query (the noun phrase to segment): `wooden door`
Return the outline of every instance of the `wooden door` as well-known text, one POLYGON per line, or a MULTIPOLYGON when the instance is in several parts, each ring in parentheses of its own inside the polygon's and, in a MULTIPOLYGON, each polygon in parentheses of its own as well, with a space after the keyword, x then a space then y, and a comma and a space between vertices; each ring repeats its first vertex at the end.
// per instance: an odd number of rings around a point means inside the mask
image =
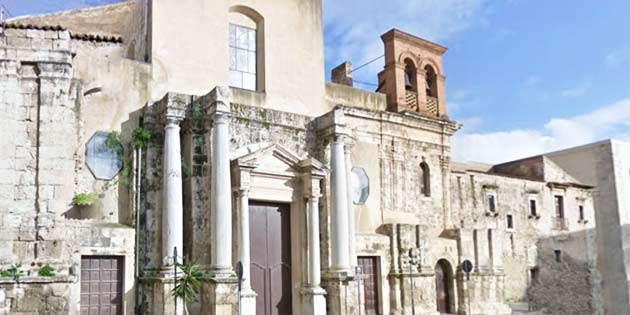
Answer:
POLYGON ((123 270, 124 266, 122 257, 108 256, 83 256, 81 262, 81 298, 80 305, 81 315, 121 315, 123 310, 122 304, 123 300, 123 270))
POLYGON ((362 267, 363 275, 364 300, 365 310, 365 314, 370 315, 379 315, 379 285, 378 276, 377 257, 358 257, 358 264, 362 267))
POLYGON ((435 268, 436 290, 437 307, 437 311, 443 314, 452 314, 452 308, 451 303, 452 299, 451 297, 452 287, 451 289, 452 278, 448 270, 449 266, 442 261, 439 261, 435 268))
POLYGON ((288 315, 292 314, 291 273, 290 210, 288 205, 257 202, 250 202, 250 227, 251 279, 252 287, 257 294, 256 303, 256 315, 288 315))

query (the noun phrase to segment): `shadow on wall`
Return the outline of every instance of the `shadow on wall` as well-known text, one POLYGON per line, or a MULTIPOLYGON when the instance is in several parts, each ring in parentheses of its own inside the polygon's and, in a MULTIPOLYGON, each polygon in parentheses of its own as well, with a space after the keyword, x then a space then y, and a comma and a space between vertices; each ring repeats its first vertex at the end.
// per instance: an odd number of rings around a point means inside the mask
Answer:
POLYGON ((571 233, 539 240, 536 245, 538 251, 537 266, 530 270, 530 285, 527 293, 531 311, 543 311, 543 314, 564 315, 589 315, 594 314, 594 310, 599 304, 597 300, 602 299, 599 295, 600 278, 595 263, 596 256, 595 237, 595 230, 591 229, 584 231, 571 233))

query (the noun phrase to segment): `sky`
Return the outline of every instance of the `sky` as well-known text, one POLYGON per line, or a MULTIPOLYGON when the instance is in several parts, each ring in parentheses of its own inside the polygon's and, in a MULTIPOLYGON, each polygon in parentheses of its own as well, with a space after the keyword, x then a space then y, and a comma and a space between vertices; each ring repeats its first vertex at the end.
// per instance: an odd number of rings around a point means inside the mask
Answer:
MULTIPOLYGON (((447 104, 450 118, 465 125, 452 139, 453 160, 499 163, 610 138, 630 140, 630 0, 579 0, 323 0, 326 67, 327 71, 346 60, 351 60, 355 67, 384 54, 380 35, 394 27, 449 47, 444 59, 447 82, 447 104)), ((14 16, 54 11, 117 2, 112 0, 0 0, 14 16)), ((353 73, 355 80, 371 84, 355 85, 372 91, 383 64, 383 58, 353 73)))

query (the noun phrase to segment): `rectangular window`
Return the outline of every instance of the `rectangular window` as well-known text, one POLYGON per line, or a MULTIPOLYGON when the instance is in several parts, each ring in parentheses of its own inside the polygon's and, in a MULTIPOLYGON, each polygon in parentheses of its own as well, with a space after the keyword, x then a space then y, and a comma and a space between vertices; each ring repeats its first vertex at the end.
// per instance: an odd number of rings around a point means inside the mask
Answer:
POLYGON ((562 251, 560 250, 554 250, 555 258, 556 262, 560 263, 561 261, 562 263, 562 251))
POLYGON ((493 195, 488 195, 488 210, 491 212, 496 212, 496 197, 493 195))
POLYGON ((536 200, 530 199, 529 201, 530 215, 534 217, 538 216, 537 215, 537 205, 536 200))
POLYGON ((563 218, 565 217, 564 212, 564 203, 563 196, 555 196, 555 213, 557 218, 563 218))
POLYGON ((580 221, 584 221, 585 219, 584 211, 584 207, 583 205, 579 205, 578 209, 579 213, 579 219, 580 221))
POLYGON ((230 86, 250 90, 257 90, 257 64, 256 41, 256 30, 233 24, 229 24, 229 74, 230 86))
POLYGON ((510 214, 509 213, 506 217, 507 221, 507 229, 514 229, 514 227, 513 216, 510 214))

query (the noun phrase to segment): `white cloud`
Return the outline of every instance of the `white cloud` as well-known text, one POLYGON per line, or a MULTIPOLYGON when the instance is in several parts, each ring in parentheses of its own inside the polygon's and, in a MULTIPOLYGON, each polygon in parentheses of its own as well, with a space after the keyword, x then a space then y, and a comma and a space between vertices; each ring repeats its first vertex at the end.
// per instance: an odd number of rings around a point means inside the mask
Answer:
MULTIPOLYGON (((443 41, 453 34, 481 21, 480 15, 484 4, 489 0, 424 0, 420 1, 398 0, 390 0, 386 2, 375 0, 324 0, 324 22, 326 34, 326 55, 329 62, 334 63, 340 63, 346 60, 352 60, 355 66, 379 56, 383 54, 383 46, 380 36, 391 28, 397 28, 432 41, 443 41)), ((381 70, 384 63, 382 59, 354 74, 358 79, 371 82, 376 82, 376 73, 381 70)))
POLYGON ((497 163, 509 161, 584 144, 607 138, 615 137, 622 139, 630 139, 628 131, 630 127, 630 97, 586 114, 567 118, 554 118, 549 121, 540 129, 520 129, 488 133, 476 133, 464 130, 454 136, 452 142, 453 158, 457 161, 475 161, 489 163, 497 163))

